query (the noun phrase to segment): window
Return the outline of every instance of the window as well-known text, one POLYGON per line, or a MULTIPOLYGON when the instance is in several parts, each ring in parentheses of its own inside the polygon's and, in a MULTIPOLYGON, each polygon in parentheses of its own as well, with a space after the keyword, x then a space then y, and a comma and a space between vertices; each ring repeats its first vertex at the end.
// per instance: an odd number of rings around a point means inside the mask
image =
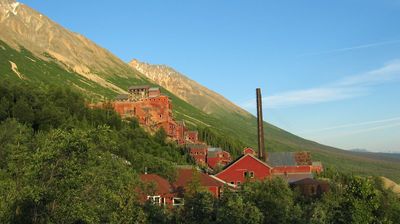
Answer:
POLYGON ((173 198, 173 206, 179 206, 184 205, 184 199, 182 198, 173 198))
POLYGON ((242 183, 239 181, 237 181, 237 185, 240 185, 242 183))
POLYGON ((234 181, 229 182, 233 185, 234 185, 234 181))
POLYGON ((253 171, 245 171, 244 173, 244 177, 247 178, 254 178, 254 176, 255 176, 253 171))
POLYGON ((316 194, 316 191, 314 186, 311 186, 311 192, 309 192, 313 195, 316 194))
POLYGON ((152 203, 157 205, 161 204, 161 197, 159 196, 147 196, 147 199, 152 202, 152 203))

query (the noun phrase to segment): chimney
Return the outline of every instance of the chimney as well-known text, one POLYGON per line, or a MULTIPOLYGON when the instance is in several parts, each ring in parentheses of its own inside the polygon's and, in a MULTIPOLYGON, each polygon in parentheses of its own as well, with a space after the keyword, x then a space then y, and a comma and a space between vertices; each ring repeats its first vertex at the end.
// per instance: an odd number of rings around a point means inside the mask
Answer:
POLYGON ((259 88, 256 89, 257 101, 257 109, 258 135, 258 158, 263 161, 266 161, 265 149, 264 140, 263 118, 262 109, 262 104, 261 89, 259 88))

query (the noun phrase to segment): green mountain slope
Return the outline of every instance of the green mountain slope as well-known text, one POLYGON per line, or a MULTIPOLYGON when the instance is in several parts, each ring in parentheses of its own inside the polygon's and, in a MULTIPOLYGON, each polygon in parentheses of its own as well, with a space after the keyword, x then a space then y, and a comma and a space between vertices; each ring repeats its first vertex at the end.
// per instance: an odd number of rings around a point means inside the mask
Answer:
MULTIPOLYGON (((132 85, 141 84, 153 84, 148 78, 135 69, 130 67, 111 53, 78 34, 70 32, 44 16, 24 5, 10 7, 11 0, 6 1, 0 0, 0 78, 12 80, 16 82, 30 82, 37 85, 69 86, 83 93, 89 102, 112 98, 132 85)), ((189 126, 211 134, 211 143, 227 148, 235 155, 241 152, 241 147, 247 146, 256 147, 256 121, 255 117, 237 110, 231 110, 227 107, 214 107, 212 111, 204 111, 167 90, 161 90, 172 98, 174 109, 174 116, 179 120, 184 119, 189 126)), ((347 171, 351 171, 367 175, 379 175, 388 177, 396 181, 400 181, 400 159, 393 159, 367 154, 349 152, 321 145, 301 138, 272 125, 265 123, 265 129, 267 151, 289 151, 304 150, 311 151, 314 159, 320 160, 327 166, 334 166, 347 171)))
MULTIPOLYGON (((100 100, 103 98, 113 98, 117 93, 111 89, 105 87, 74 72, 64 69, 56 60, 47 55, 47 60, 37 57, 27 50, 23 48, 19 51, 12 48, 0 40, 0 75, 1 79, 6 79, 18 82, 30 82, 36 85, 44 85, 48 84, 58 86, 68 86, 84 93, 88 100, 100 100)), ((400 159, 383 157, 378 154, 368 153, 351 152, 321 145, 317 143, 303 139, 274 126, 266 123, 265 130, 267 151, 289 151, 304 150, 311 151, 314 159, 323 161, 325 166, 333 166, 348 171, 366 175, 380 175, 388 177, 396 181, 400 181, 400 176, 398 172, 400 169, 400 159)), ((183 119, 190 127, 202 129, 207 128, 218 138, 224 139, 235 148, 232 154, 239 154, 241 146, 249 146, 256 147, 256 121, 254 116, 246 117, 236 113, 226 114, 228 113, 207 114, 187 103, 166 90, 162 90, 172 98, 174 107, 174 116, 178 119, 183 119)), ((124 89, 133 84, 152 84, 149 80, 132 75, 132 78, 110 77, 107 80, 119 87, 124 89)), ((136 72, 132 69, 132 73, 136 72)))

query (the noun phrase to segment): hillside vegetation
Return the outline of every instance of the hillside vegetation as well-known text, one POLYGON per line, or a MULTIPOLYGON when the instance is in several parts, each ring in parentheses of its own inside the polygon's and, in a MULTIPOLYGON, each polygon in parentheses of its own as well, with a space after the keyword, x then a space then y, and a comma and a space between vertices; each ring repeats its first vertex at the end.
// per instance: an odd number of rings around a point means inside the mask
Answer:
POLYGON ((0 80, 0 223, 187 223, 194 224, 217 223, 252 223, 394 223, 400 219, 400 202, 398 196, 384 188, 380 178, 363 178, 344 174, 329 169, 322 178, 330 178, 331 192, 310 197, 302 197, 296 189, 291 189, 284 180, 277 178, 260 182, 247 182, 237 192, 232 192, 227 188, 220 199, 215 198, 193 178, 185 194, 185 205, 169 208, 139 201, 138 189, 151 192, 151 186, 142 185, 138 176, 146 170, 172 180, 175 176, 175 165, 191 163, 186 154, 174 145, 166 143, 164 135, 160 132, 151 136, 139 127, 136 120, 124 121, 111 109, 86 109, 84 97, 69 88, 48 86, 38 86, 23 82, 17 83, 0 80))

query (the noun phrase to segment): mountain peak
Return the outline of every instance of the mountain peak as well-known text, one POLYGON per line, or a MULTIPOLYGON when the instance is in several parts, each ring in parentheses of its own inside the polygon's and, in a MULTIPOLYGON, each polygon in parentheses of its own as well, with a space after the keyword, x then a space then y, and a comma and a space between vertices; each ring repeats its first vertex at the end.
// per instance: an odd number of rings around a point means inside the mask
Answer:
POLYGON ((0 0, 0 5, 6 4, 10 4, 17 3, 17 1, 15 0, 0 0))
POLYGON ((18 7, 22 4, 14 0, 0 0, 0 7, 3 8, 4 11, 7 16, 10 13, 14 14, 12 15, 17 15, 18 12, 17 11, 18 7))

